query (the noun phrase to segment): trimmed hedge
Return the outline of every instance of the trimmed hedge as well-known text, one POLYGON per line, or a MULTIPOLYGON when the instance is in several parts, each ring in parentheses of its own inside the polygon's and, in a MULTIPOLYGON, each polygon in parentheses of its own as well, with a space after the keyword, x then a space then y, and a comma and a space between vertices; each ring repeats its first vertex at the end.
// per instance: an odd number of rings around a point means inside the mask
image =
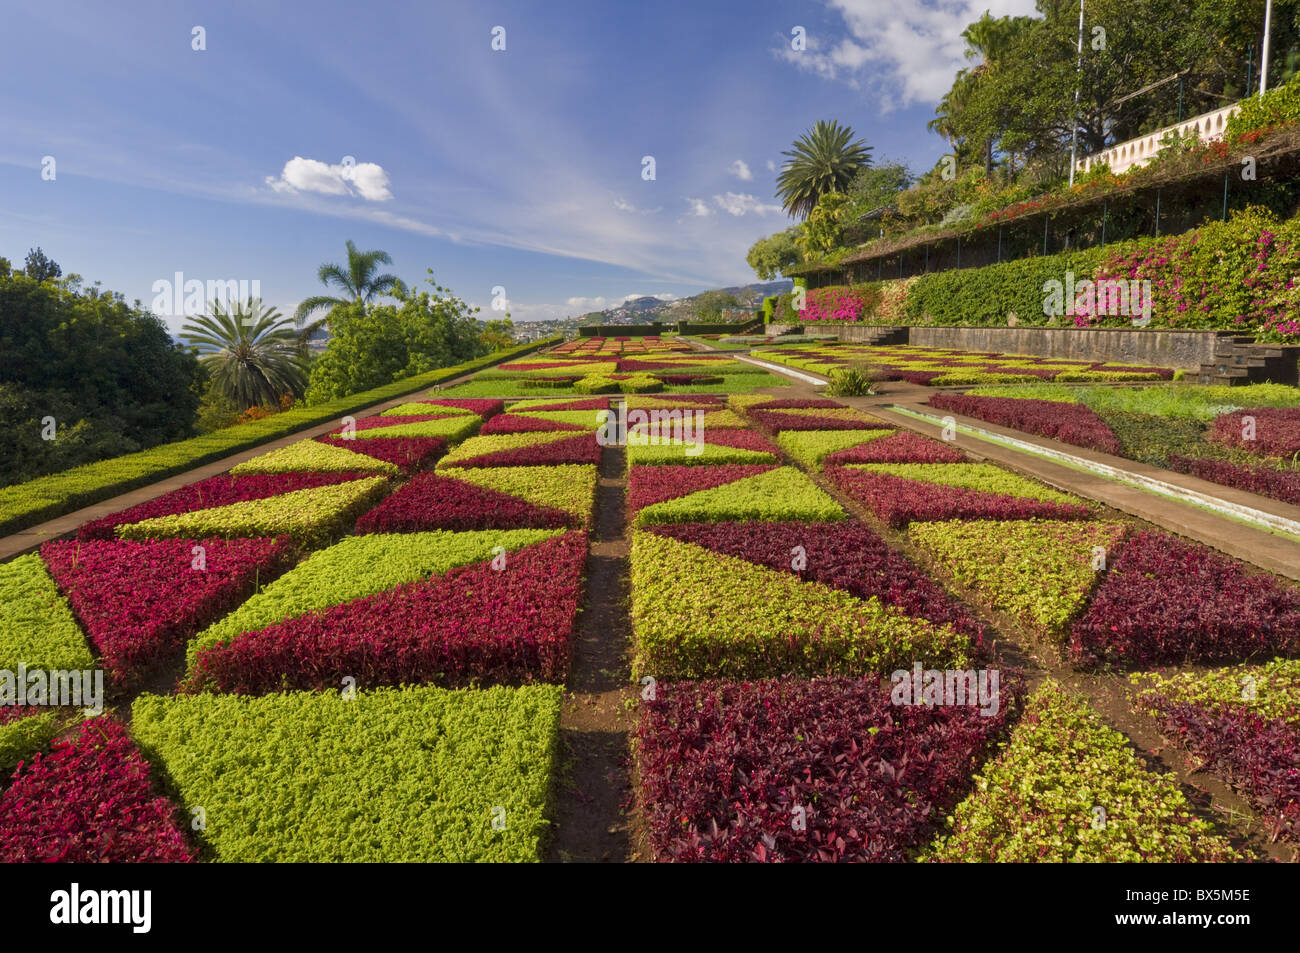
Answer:
POLYGON ((86 639, 77 624, 67 600, 60 593, 42 559, 37 554, 27 554, 0 565, 0 669, 16 672, 19 664, 25 663, 32 668, 78 670, 90 669, 94 663, 86 639))
POLYGON ((554 343, 554 337, 451 367, 432 371, 354 395, 310 407, 297 407, 285 412, 209 434, 53 474, 10 487, 0 488, 0 534, 7 534, 160 479, 402 395, 446 381, 554 343))

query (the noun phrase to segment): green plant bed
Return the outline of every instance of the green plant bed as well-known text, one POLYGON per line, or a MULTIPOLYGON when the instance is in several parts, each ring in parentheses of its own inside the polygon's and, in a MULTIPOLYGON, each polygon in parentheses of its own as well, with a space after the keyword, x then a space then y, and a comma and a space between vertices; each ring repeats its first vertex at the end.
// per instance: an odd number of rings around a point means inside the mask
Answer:
POLYGON ((84 670, 92 667, 93 659, 85 637, 77 624, 66 599, 59 592, 42 559, 37 554, 27 554, 0 565, 0 669, 16 673, 20 664, 48 670, 84 670))
MULTIPOLYGON (((439 393, 440 397, 492 397, 505 398, 543 396, 585 395, 572 385, 550 387, 539 386, 537 382, 514 379, 510 380, 486 380, 477 378, 439 393)), ((689 394, 700 393, 747 393, 760 389, 789 386, 791 382, 782 376, 764 371, 751 365, 749 373, 725 375, 721 383, 705 385, 693 383, 678 385, 665 385, 660 392, 689 394)), ((618 388, 607 393, 622 393, 618 388)))

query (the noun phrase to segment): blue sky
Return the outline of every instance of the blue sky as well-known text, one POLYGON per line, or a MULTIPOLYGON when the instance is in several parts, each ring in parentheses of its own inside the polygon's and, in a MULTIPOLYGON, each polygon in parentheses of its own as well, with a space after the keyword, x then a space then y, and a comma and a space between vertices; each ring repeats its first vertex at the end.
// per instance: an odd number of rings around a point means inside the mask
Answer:
POLYGON ((159 279, 258 280, 264 300, 287 310, 319 288, 314 273, 322 262, 343 260, 345 240, 390 252, 398 275, 417 283, 431 266, 439 282, 487 312, 494 286, 503 286, 515 319, 556 318, 614 304, 633 294, 678 296, 754 279, 743 258, 753 240, 789 225, 773 195, 780 153, 818 118, 840 119, 874 146, 877 159, 900 159, 923 171, 943 152, 943 142, 924 127, 962 58, 961 29, 987 8, 996 14, 1033 12, 1033 0, 833 0, 829 2, 479 2, 357 3, 123 2, 119 4, 46 2, 9 7, 0 45, 9 80, 0 92, 0 254, 17 263, 37 244, 65 268, 150 305, 159 279), (806 29, 807 49, 791 50, 793 27, 806 29), (655 179, 642 178, 642 156, 655 158, 655 179), (496 26, 505 29, 505 51, 491 49, 496 26), (41 178, 46 156, 54 158, 54 180, 41 178), (205 50, 193 50, 195 26, 202 27, 205 50))

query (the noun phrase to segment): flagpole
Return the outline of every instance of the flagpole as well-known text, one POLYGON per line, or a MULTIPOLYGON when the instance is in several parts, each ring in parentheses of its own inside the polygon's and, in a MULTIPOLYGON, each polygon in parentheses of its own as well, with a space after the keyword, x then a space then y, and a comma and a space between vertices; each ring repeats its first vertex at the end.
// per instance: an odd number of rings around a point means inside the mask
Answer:
POLYGON ((1072 134, 1069 176, 1069 185, 1073 187, 1075 176, 1075 168, 1077 151, 1078 115, 1078 108, 1080 96, 1080 79, 1082 63, 1082 56, 1084 21, 1084 0, 1080 0, 1079 15, 1076 75, 1076 87, 1074 99, 1074 111, 1072 117, 1072 134))
POLYGON ((1265 16, 1259 95, 1263 97, 1267 84, 1267 74, 1270 48, 1271 14, 1272 0, 1267 0, 1265 16))

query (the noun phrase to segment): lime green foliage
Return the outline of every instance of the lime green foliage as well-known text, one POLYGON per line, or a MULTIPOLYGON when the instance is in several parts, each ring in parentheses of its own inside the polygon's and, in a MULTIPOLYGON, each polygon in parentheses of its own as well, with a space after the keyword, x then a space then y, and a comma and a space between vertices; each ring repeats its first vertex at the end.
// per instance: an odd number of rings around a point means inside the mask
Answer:
POLYGON ((1261 96, 1249 96, 1240 102, 1241 109, 1229 117, 1225 131, 1225 139, 1229 142, 1234 142, 1242 136, 1253 131, 1300 122, 1300 80, 1293 76, 1291 80, 1285 84, 1267 91, 1261 96))
POLYGON ((1167 675, 1137 673, 1131 676, 1131 680, 1142 688, 1138 698, 1139 707, 1150 708, 1148 699, 1161 695, 1175 703, 1184 702, 1208 709, 1230 707, 1248 710, 1269 721, 1283 721, 1300 730, 1300 660, 1278 659, 1265 664, 1238 665, 1201 672, 1186 672, 1167 675))
POLYGON ((455 416, 474 415, 470 409, 421 402, 407 402, 382 412, 381 416, 455 416))
POLYGON ((821 522, 841 520, 846 516, 838 504, 800 471, 791 466, 776 469, 720 486, 650 505, 638 511, 635 522, 640 525, 661 523, 752 520, 785 521, 793 520, 821 522))
POLYGON ((935 483, 1049 502, 1078 503, 1078 498, 1052 489, 1044 485, 987 463, 915 464, 849 464, 850 468, 871 471, 923 482, 935 483))
POLYGON ((81 670, 92 668, 93 659, 84 636, 78 626, 66 600, 58 591, 55 583, 38 554, 27 554, 0 565, 0 669, 16 672, 18 665, 24 663, 31 668, 81 670))
POLYGON ((930 553, 941 567, 959 583, 971 589, 996 611, 1007 613, 1027 625, 1058 638, 1064 636, 1066 624, 1088 597, 1099 574, 1093 567, 1098 548, 1109 554, 1124 535, 1124 527, 1118 523, 1022 520, 1018 521, 954 521, 912 523, 907 532, 912 541, 930 553))
POLYGON ((348 472, 352 471, 396 474, 400 470, 396 465, 346 449, 309 439, 257 456, 230 469, 231 474, 258 474, 303 471, 348 472))
POLYGON ((516 496, 535 504, 556 508, 589 522, 592 517, 598 474, 595 465, 567 464, 544 466, 490 467, 458 468, 452 476, 456 479, 516 496))
MULTIPOLYGON (((554 397, 581 394, 570 385, 558 386, 545 386, 542 382, 523 379, 494 379, 477 376, 471 380, 443 391, 441 397, 493 397, 504 398, 527 397, 554 397)), ((721 383, 669 385, 663 386, 662 393, 673 394, 715 393, 719 394, 746 393, 757 389, 790 386, 789 380, 751 365, 744 365, 746 373, 724 374, 721 383)), ((766 399, 775 399, 771 394, 766 399)))
POLYGON ((977 773, 975 790, 957 809, 925 859, 955 862, 1158 862, 1247 860, 1210 824, 1197 818, 1171 775, 1148 772, 1119 733, 1105 726, 1084 701, 1050 680, 1035 693, 1002 754, 977 773))
POLYGON ((1183 419, 1209 422, 1222 414, 1245 408, 1300 406, 1300 388, 1270 383, 1238 386, 1169 384, 1138 388, 1068 387, 1053 383, 974 388, 969 395, 1046 400, 1081 403, 1099 413, 1112 412, 1143 414, 1173 419, 1183 419))
POLYGON ((743 414, 751 407, 757 404, 773 401, 780 398, 767 394, 758 394, 742 393, 730 395, 727 399, 727 404, 733 411, 743 414))
POLYGON ((800 418, 809 416, 819 418, 851 421, 866 424, 872 424, 886 426, 885 422, 878 418, 853 408, 845 407, 841 408, 810 409, 790 408, 775 408, 765 412, 780 416, 800 418))
POLYGON ((784 452, 797 462, 810 469, 819 469, 823 459, 832 453, 862 444, 894 432, 887 429, 872 430, 789 431, 780 432, 776 437, 776 441, 784 452))
POLYGON ((388 489, 386 477, 368 477, 339 484, 293 491, 279 496, 153 518, 117 527, 117 536, 126 539, 147 539, 183 537, 202 538, 214 536, 228 538, 288 535, 304 545, 316 545, 325 541, 374 504, 388 489))
POLYGON ((35 753, 46 746, 59 730, 59 719, 56 710, 44 709, 39 713, 0 725, 0 775, 7 778, 21 761, 27 760, 35 753))
POLYGON ((574 431, 562 432, 528 432, 522 433, 481 435, 470 438, 438 461, 435 469, 442 469, 453 466, 459 461, 495 452, 548 443, 581 435, 574 431))
POLYGON ((132 733, 147 755, 159 764, 186 812, 202 806, 208 823, 200 838, 216 860, 231 862, 398 862, 539 861, 546 836, 562 688, 555 685, 451 691, 427 686, 365 691, 348 701, 336 693, 285 693, 256 697, 225 695, 142 696, 133 705, 132 733))
POLYGON ((572 390, 580 394, 607 394, 620 392, 620 382, 608 377, 592 375, 575 381, 572 386, 572 390))
POLYGON ((345 537, 330 548, 316 552, 291 571, 277 578, 238 608, 197 635, 188 646, 190 668, 199 650, 263 628, 289 618, 347 602, 458 567, 492 558, 496 545, 512 551, 558 534, 558 530, 530 529, 458 532, 438 531, 403 534, 379 534, 345 537))
POLYGON ((537 411, 533 412, 517 409, 512 409, 512 413, 541 420, 557 423, 575 424, 595 430, 602 426, 604 412, 593 410, 550 411, 537 411))
POLYGON ((635 375, 618 381, 619 389, 622 393, 633 394, 654 393, 663 391, 665 386, 663 382, 652 376, 646 375, 635 375))
POLYGON ((206 435, 91 464, 0 489, 0 533, 8 533, 142 485, 292 433, 468 373, 553 343, 548 339, 451 367, 429 372, 319 405, 298 407, 249 423, 227 428, 206 435))
POLYGON ((645 445, 635 444, 636 437, 630 435, 626 452, 628 465, 654 465, 663 464, 674 465, 748 463, 777 463, 777 459, 772 453, 699 442, 689 445, 684 440, 657 438, 657 442, 645 445))
POLYGON ((355 438, 359 440, 364 439, 398 437, 441 437, 451 442, 459 441, 474 434, 482 424, 481 419, 474 415, 458 415, 432 420, 411 422, 388 427, 378 427, 355 431, 355 438))
POLYGON ((794 673, 805 674, 888 672, 923 658, 943 667, 965 667, 969 640, 950 628, 905 615, 874 598, 864 601, 840 590, 656 534, 637 531, 632 546, 632 618, 635 636, 634 677, 649 675, 659 678, 753 678, 794 673))

